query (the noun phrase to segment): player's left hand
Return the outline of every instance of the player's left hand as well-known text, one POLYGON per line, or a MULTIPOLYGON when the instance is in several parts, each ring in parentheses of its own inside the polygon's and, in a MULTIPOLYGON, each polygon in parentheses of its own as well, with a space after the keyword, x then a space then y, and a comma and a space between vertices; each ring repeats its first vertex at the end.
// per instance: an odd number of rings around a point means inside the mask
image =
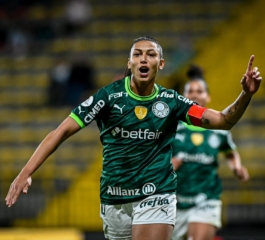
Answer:
POLYGON ((259 72, 257 67, 252 68, 253 63, 254 59, 254 55, 252 55, 249 61, 247 70, 243 77, 241 81, 242 88, 245 93, 248 93, 252 95, 256 93, 258 90, 259 89, 262 78, 260 75, 260 72, 259 72))
POLYGON ((249 177, 249 174, 247 168, 246 168, 242 166, 240 168, 234 169, 234 173, 236 177, 240 180, 244 182, 247 181, 248 181, 249 177))

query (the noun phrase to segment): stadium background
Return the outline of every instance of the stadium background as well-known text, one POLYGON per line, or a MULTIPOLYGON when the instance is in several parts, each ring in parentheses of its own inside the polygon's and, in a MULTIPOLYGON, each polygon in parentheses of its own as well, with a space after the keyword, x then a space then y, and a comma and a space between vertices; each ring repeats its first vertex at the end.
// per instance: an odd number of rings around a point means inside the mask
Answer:
MULTIPOLYGON (((264 45, 265 22, 263 15, 265 2, 261 0, 162 0, 131 1, 111 0, 90 0, 91 14, 84 25, 75 29, 64 28, 66 22, 65 11, 68 1, 14 1, 0 0, 0 7, 0 154, 0 239, 36 239, 83 239, 98 240, 102 239, 102 225, 99 215, 99 181, 101 166, 101 150, 98 131, 94 123, 68 140, 57 150, 33 176, 33 184, 27 196, 21 196, 18 202, 11 208, 6 208, 4 200, 10 184, 29 158, 42 139, 68 115, 73 107, 67 105, 52 107, 48 102, 48 93, 51 82, 50 72, 61 59, 71 61, 75 58, 81 58, 91 62, 95 72, 95 88, 99 88, 109 83, 122 74, 126 64, 128 53, 134 38, 145 35, 156 37, 163 48, 167 67, 159 74, 158 83, 168 87, 177 87, 181 93, 185 79, 185 71, 190 63, 200 64, 205 70, 205 77, 210 87, 212 98, 211 107, 221 110, 234 100, 240 91, 240 80, 246 68, 250 55, 255 54, 255 63, 264 75, 265 50, 264 45), (24 30, 27 35, 27 48, 10 44, 8 34, 13 28, 24 30), (42 34, 48 29, 52 30, 52 34, 42 34), (35 35, 31 32, 33 28, 35 35)), ((223 180, 223 229, 217 234, 225 240, 248 239, 265 239, 265 165, 265 133, 264 129, 265 111, 265 85, 263 84, 251 103, 241 121, 231 130, 244 164, 248 167, 251 177, 250 182, 242 183, 235 180, 224 161, 220 161, 220 175, 223 180)), ((84 100, 90 96, 86 95, 84 100)))

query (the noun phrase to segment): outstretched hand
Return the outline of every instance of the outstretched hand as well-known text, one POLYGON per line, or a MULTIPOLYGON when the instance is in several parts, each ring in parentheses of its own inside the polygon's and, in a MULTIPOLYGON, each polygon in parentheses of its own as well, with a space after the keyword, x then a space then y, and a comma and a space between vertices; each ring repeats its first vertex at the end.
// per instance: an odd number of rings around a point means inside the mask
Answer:
POLYGON ((11 185, 9 189, 9 191, 5 199, 6 203, 7 206, 10 207, 16 202, 18 198, 21 193, 22 192, 26 194, 28 190, 31 185, 32 181, 31 177, 25 177, 20 174, 20 175, 17 176, 11 185))
POLYGON ((259 72, 257 67, 252 68, 253 63, 254 59, 254 55, 252 55, 249 60, 248 67, 246 72, 243 77, 241 81, 242 88, 245 93, 248 93, 252 95, 256 93, 258 91, 262 78, 260 75, 260 72, 259 72))
POLYGON ((234 173, 236 177, 240 180, 244 182, 249 180, 249 174, 247 168, 246 168, 242 166, 240 168, 234 169, 234 173))

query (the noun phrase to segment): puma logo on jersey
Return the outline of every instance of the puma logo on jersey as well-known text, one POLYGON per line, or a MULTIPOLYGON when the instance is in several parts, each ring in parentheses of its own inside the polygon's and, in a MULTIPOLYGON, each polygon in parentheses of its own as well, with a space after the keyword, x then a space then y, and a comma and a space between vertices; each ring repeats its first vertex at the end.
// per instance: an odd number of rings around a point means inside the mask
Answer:
POLYGON ((84 112, 86 111, 82 111, 81 106, 78 107, 79 111, 79 115, 80 114, 83 112, 84 112))
POLYGON ((115 103, 113 107, 120 110, 121 114, 123 113, 123 109, 125 106, 124 104, 121 108, 116 104, 115 103))

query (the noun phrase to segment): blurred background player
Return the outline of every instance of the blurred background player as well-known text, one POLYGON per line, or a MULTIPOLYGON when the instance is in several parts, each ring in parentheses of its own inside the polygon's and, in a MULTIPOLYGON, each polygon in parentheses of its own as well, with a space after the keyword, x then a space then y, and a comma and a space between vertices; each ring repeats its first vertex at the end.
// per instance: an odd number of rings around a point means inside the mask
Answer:
MULTIPOLYGON (((211 240, 215 235, 217 229, 221 227, 221 209, 222 203, 220 199, 220 195, 222 191, 221 182, 217 174, 218 166, 218 155, 220 151, 224 154, 230 168, 234 173, 237 178, 243 181, 247 181, 249 177, 247 169, 241 165, 240 157, 229 131, 219 130, 209 130, 180 122, 175 139, 172 144, 173 150, 173 155, 172 162, 178 177, 177 198, 177 210, 176 225, 173 233, 172 240, 180 240, 187 236, 187 239, 198 240, 211 240)), ((191 65, 187 72, 188 80, 184 88, 184 97, 188 98, 196 102, 204 108, 210 100, 209 90, 203 76, 203 71, 199 66, 191 65)))

